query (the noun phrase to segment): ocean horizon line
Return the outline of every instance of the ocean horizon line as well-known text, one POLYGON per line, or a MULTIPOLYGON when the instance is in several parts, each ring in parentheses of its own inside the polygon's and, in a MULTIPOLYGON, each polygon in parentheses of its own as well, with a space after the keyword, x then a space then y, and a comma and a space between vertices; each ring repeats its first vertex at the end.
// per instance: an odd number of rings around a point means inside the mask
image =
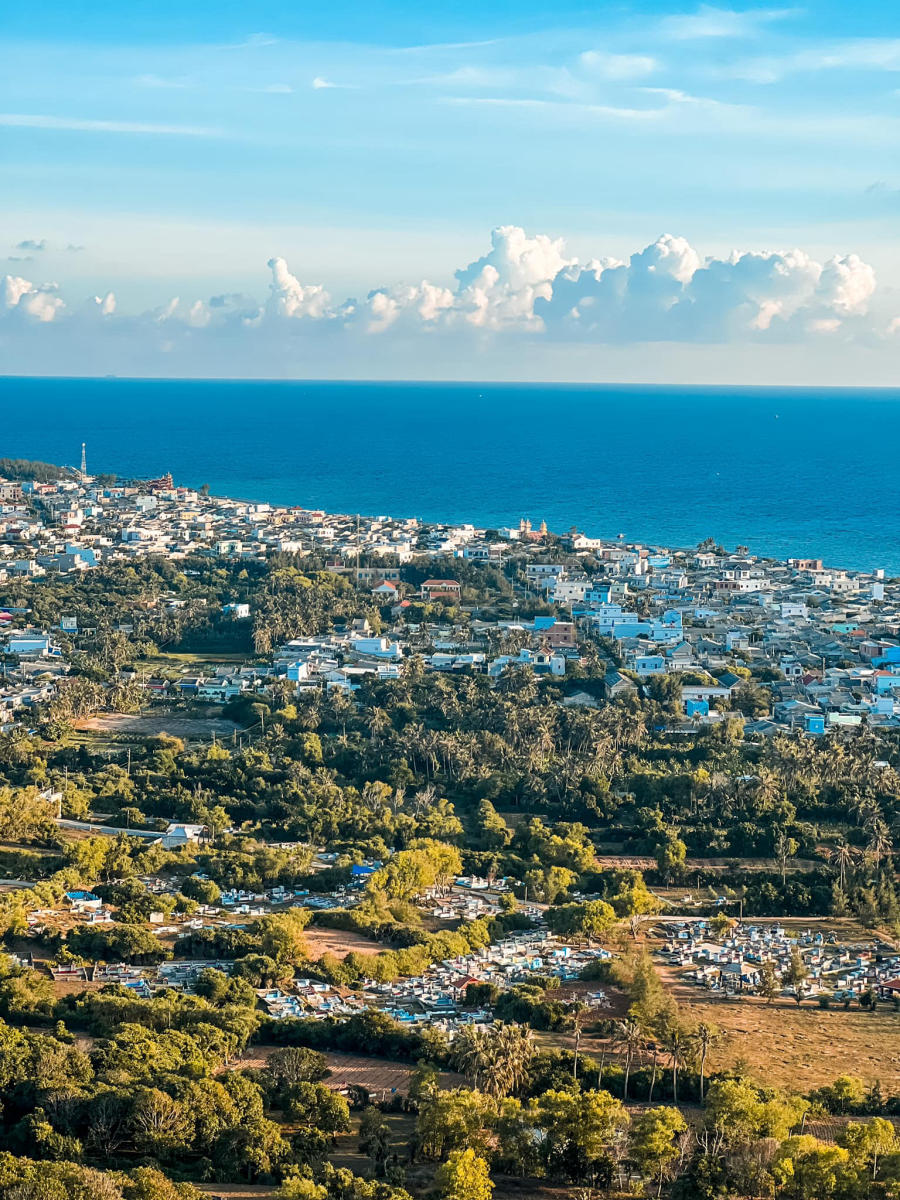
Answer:
POLYGON ((72 375, 8 374, 0 372, 0 382, 93 383, 204 384, 329 386, 458 388, 477 387, 499 390, 507 388, 562 391, 625 390, 661 392, 740 393, 785 392, 793 395, 810 393, 845 394, 867 394, 900 393, 900 384, 867 384, 863 385, 774 383, 755 384, 721 383, 606 381, 514 380, 378 378, 278 377, 252 376, 204 376, 106 375, 72 375))
POLYGON ((900 576, 900 480, 884 469, 883 454, 900 441, 900 389, 658 385, 375 381, 88 379, 9 376, 2 390, 9 414, 0 454, 63 463, 77 462, 84 441, 91 470, 152 479, 170 470, 174 479, 221 495, 336 512, 415 514, 425 521, 471 522, 485 528, 505 527, 525 515, 562 531, 574 525, 597 536, 625 536, 645 544, 690 545, 712 536, 723 545, 747 544, 754 553, 776 558, 816 556, 858 571, 880 567, 900 576))

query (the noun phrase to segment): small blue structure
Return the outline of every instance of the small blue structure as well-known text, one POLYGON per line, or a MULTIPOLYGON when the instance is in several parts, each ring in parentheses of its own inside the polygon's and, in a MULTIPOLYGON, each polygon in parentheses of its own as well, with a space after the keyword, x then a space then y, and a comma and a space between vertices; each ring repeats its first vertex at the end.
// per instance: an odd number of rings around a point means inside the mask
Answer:
POLYGON ((372 865, 363 865, 357 864, 352 866, 351 871, 351 876, 358 878, 367 877, 375 873, 375 872, 379 867, 372 865))

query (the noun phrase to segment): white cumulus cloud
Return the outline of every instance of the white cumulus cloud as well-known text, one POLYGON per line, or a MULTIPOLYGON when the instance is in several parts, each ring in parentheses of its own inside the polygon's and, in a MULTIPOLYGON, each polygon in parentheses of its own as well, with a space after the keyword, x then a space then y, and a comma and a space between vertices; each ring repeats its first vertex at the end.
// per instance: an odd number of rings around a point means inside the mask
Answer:
POLYGON ((16 313, 43 323, 52 322, 66 305, 57 293, 58 289, 55 283, 36 285, 21 277, 6 275, 1 279, 3 307, 8 314, 16 313))
POLYGON ((853 253, 818 261, 803 250, 737 250, 725 256, 703 256, 686 238, 665 234, 623 260, 605 255, 578 262, 561 239, 508 225, 493 230, 488 250, 457 271, 453 282, 394 283, 373 288, 363 299, 334 300, 321 282, 302 280, 281 256, 269 259, 270 285, 264 301, 234 291, 203 298, 172 298, 141 314, 122 314, 111 291, 66 305, 55 283, 36 284, 16 274, 0 278, 0 352, 22 372, 55 369, 77 373, 85 361, 96 372, 272 375, 312 361, 343 365, 363 360, 396 363, 399 378, 415 359, 417 339, 428 339, 422 360, 467 361, 467 355, 512 354, 523 344, 565 347, 622 347, 654 344, 735 345, 890 344, 900 325, 875 307, 876 277, 872 266, 853 253))
POLYGON ((495 329, 507 326, 528 327, 534 323, 534 306, 537 299, 549 300, 552 295, 552 282, 557 275, 574 261, 565 257, 563 240, 541 235, 530 237, 519 226, 503 226, 493 230, 491 251, 456 273, 458 288, 454 308, 472 325, 495 329))
POLYGON ((553 282, 552 297, 537 301, 536 311, 549 327, 557 326, 568 334, 610 342, 669 340, 703 341, 744 340, 764 335, 786 339, 797 337, 801 328, 810 333, 836 333, 848 321, 866 316, 876 283, 873 268, 855 255, 832 259, 823 266, 801 250, 732 252, 727 258, 702 258, 685 239, 666 235, 624 263, 596 262, 562 272, 553 282))
POLYGON ((359 316, 364 320, 367 331, 374 333, 383 332, 402 320, 407 326, 411 323, 433 328, 440 317, 452 309, 454 302, 453 293, 449 290, 424 281, 416 286, 400 286, 388 289, 377 289, 369 294, 364 304, 358 307, 352 304, 345 306, 344 313, 347 317, 359 316))
POLYGON ((321 285, 304 285, 291 273, 285 260, 280 257, 273 257, 267 264, 272 273, 267 311, 271 315, 279 317, 319 319, 329 314, 330 297, 321 285))

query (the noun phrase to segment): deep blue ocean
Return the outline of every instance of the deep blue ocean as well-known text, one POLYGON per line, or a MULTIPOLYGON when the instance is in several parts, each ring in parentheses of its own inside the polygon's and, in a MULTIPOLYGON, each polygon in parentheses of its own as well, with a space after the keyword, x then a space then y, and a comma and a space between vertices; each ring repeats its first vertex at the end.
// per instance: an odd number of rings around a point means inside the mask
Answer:
POLYGON ((900 391, 612 386, 87 380, 0 378, 3 418, 0 455, 78 465, 82 440, 87 444, 88 470, 149 477, 171 471, 177 483, 209 486, 217 494, 331 510, 503 525, 528 517, 561 532, 575 525, 588 534, 687 546, 710 535, 730 548, 742 542, 756 553, 821 557, 830 565, 900 571, 900 391))

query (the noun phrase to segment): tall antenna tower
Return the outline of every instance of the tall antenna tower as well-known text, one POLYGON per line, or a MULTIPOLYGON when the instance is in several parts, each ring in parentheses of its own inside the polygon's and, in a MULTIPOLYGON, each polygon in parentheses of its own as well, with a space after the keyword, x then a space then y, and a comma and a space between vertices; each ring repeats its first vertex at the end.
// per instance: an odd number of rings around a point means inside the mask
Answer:
POLYGON ((86 458, 86 444, 82 441, 81 448, 81 458, 80 473, 83 482, 87 475, 86 458))

